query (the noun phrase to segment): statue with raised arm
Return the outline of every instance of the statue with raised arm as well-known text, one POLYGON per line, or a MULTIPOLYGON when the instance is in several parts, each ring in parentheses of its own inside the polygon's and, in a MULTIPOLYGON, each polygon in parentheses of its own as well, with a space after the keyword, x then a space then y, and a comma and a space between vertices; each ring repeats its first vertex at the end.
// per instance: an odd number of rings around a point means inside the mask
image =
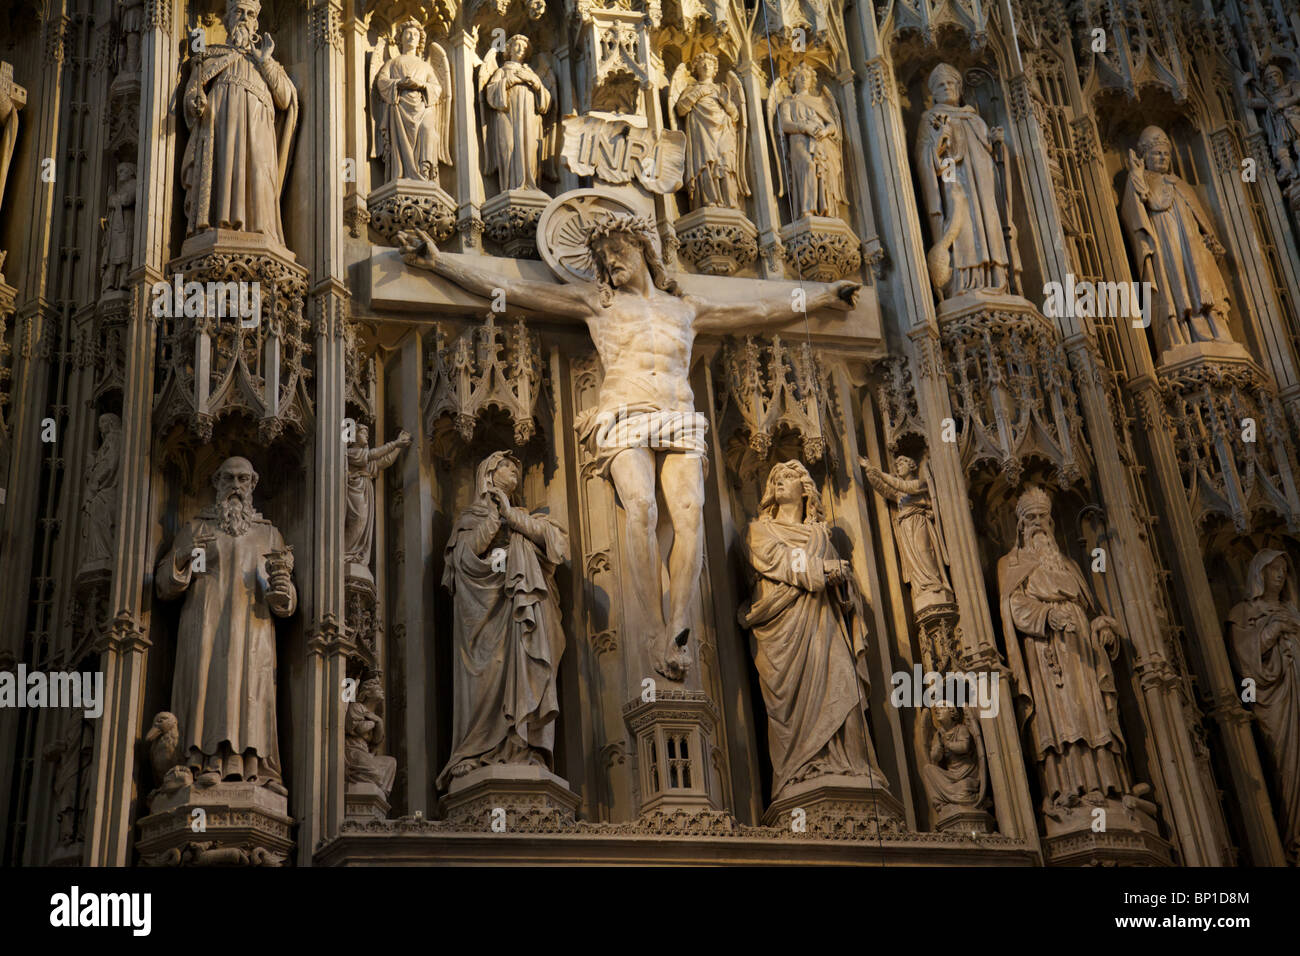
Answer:
POLYGON ((868 481, 879 495, 898 504, 896 519, 897 538, 904 580, 911 585, 914 611, 936 604, 953 602, 954 596, 946 569, 948 559, 934 509, 934 488, 928 474, 920 478, 918 464, 911 457, 899 455, 895 460, 894 475, 885 474, 866 458, 859 458, 868 481))
POLYGON ((297 122, 298 98, 296 89, 282 65, 273 58, 275 45, 269 33, 258 34, 259 0, 228 0, 225 21, 229 43, 208 45, 191 57, 189 77, 181 103, 190 134, 182 163, 181 178, 186 191, 185 206, 190 234, 213 228, 265 234, 283 246, 284 238, 279 201, 287 167, 290 143, 297 122), (277 133, 277 110, 284 113, 277 133))
POLYGON ((1243 77, 1244 85, 1255 92, 1247 95, 1246 102, 1251 108, 1264 111, 1264 128, 1278 168, 1278 181, 1283 182, 1295 179, 1297 171, 1296 161, 1300 154, 1300 83, 1288 82, 1282 68, 1274 62, 1262 70, 1263 88, 1257 88, 1251 75, 1243 77))
POLYGON ((373 449, 368 447, 369 433, 365 425, 357 424, 353 445, 347 451, 347 481, 344 545, 345 562, 349 565, 357 565, 368 570, 372 552, 375 518, 375 495, 374 482, 380 472, 393 464, 400 452, 411 444, 411 436, 403 429, 395 440, 373 449))
MULTIPOLYGON (((613 213, 584 232, 594 280, 558 284, 505 276, 441 256, 425 233, 398 235, 406 263, 431 271, 486 299, 502 290, 510 306, 585 321, 605 370, 596 408, 578 418, 579 433, 593 451, 597 473, 611 479, 625 512, 628 573, 636 603, 624 611, 630 639, 644 641, 654 668, 670 680, 683 680, 689 665, 687 642, 703 564, 704 436, 708 421, 696 411, 688 375, 695 336, 700 333, 735 333, 788 324, 802 318, 788 289, 727 303, 684 293, 665 270, 652 220, 613 213), (669 561, 668 617, 664 616, 658 531, 660 491, 674 531, 669 561)), ((851 308, 860 284, 841 281, 808 293, 807 310, 851 308)))

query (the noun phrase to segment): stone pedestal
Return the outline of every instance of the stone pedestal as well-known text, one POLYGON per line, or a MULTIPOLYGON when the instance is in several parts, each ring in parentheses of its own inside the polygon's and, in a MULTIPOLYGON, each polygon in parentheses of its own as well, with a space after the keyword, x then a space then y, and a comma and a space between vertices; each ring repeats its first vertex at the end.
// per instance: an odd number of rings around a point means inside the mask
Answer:
POLYGON ((861 242, 851 228, 843 220, 817 216, 806 216, 780 229, 780 237, 793 276, 809 281, 830 282, 857 274, 861 266, 861 242))
POLYGON ((361 821, 386 819, 391 808, 386 795, 378 785, 372 782, 347 783, 345 794, 345 815, 347 819, 361 821))
POLYGON ((1130 796, 1122 799, 1109 798, 1100 807, 1086 803, 1045 813, 1046 834, 1043 840, 1044 861, 1049 865, 1075 866, 1080 865, 1111 865, 1166 866, 1172 864, 1169 844, 1161 838, 1154 817, 1156 806, 1148 801, 1130 796))
POLYGON ((574 826, 580 798, 569 787, 565 780, 542 767, 526 765, 493 765, 479 768, 453 780, 441 802, 446 821, 459 829, 499 832, 547 832, 574 826))
POLYGON ((718 713, 714 704, 703 692, 690 690, 662 690, 651 701, 633 700, 623 707, 623 717, 635 742, 641 814, 662 808, 720 808, 712 763, 713 739, 718 723, 718 713))
POLYGON ((293 850, 292 828, 294 821, 288 816, 288 798, 261 785, 242 782, 221 782, 205 789, 189 783, 170 793, 158 793, 151 801, 149 814, 138 821, 141 835, 136 845, 142 864, 147 866, 216 865, 245 866, 280 866, 293 850))
POLYGON ((678 252, 679 258, 692 264, 700 272, 712 275, 731 275, 752 262, 757 256, 757 228, 741 211, 723 207, 703 207, 677 219, 674 226, 680 244, 678 252))
POLYGON ((366 205, 370 215, 370 228, 391 245, 396 245, 397 234, 404 230, 423 229, 438 243, 446 242, 456 229, 456 201, 435 183, 421 180, 397 179, 370 192, 366 205))
POLYGON ((993 832, 994 821, 988 812, 977 808, 949 805, 939 812, 935 820, 935 829, 940 832, 947 832, 975 836, 993 832))
POLYGON ((486 201, 481 208, 485 231, 489 239, 500 246, 505 256, 512 258, 539 258, 536 241, 537 226, 542 210, 551 202, 551 197, 539 190, 529 189, 518 189, 501 192, 486 201))
POLYGON ((788 785, 763 815, 763 825, 828 837, 856 837, 903 832, 905 818, 902 804, 888 792, 888 782, 881 773, 868 776, 824 775, 788 785))

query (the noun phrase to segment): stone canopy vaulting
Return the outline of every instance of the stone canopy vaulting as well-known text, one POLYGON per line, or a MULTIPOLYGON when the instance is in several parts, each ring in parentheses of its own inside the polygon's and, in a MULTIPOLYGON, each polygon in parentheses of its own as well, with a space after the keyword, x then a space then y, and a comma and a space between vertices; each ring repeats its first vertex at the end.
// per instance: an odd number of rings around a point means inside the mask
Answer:
POLYGON ((408 863, 858 863, 942 866, 1295 866, 1300 838, 1300 11, 1284 0, 14 0, 0 7, 0 858, 6 865, 289 866, 408 863))

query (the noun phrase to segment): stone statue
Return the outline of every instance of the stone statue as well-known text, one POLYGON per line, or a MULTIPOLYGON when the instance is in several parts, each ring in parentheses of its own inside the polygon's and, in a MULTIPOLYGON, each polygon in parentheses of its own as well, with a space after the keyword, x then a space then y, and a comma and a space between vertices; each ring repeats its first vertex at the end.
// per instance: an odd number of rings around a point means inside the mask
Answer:
POLYGON ((87 474, 85 494, 82 506, 82 567, 110 560, 114 551, 118 504, 118 486, 121 452, 121 420, 116 414, 106 413, 99 416, 100 445, 92 457, 87 474))
POLYGON ((1119 652, 1118 623, 1101 613, 1081 570, 1060 549, 1056 541, 1049 494, 1034 486, 1021 495, 1016 507, 1018 544, 998 562, 998 582, 1005 641, 1021 721, 1028 724, 1033 756, 1040 768, 1045 813, 1078 806, 1083 799, 1095 806, 1133 792, 1125 759, 1125 745, 1119 722, 1118 694, 1111 662, 1119 652))
MULTIPOLYGON (((777 77, 770 93, 767 114, 772 141, 784 145, 784 156, 789 168, 789 190, 793 218, 797 220, 807 216, 838 218, 846 201, 842 149, 842 122, 834 98, 823 88, 819 87, 816 69, 806 62, 799 62, 792 70, 789 87, 783 77, 777 77)), ((783 163, 777 162, 778 195, 785 195, 783 163)))
POLYGON ((538 189, 542 162, 549 156, 546 117, 552 110, 556 96, 554 76, 547 67, 539 74, 527 62, 530 46, 527 36, 514 35, 505 42, 505 60, 498 65, 495 48, 490 48, 480 69, 480 113, 485 126, 485 159, 483 169, 485 174, 497 173, 499 190, 538 189))
POLYGON ((181 172, 190 235, 212 227, 266 235, 283 246, 284 239, 279 200, 284 182, 292 136, 297 123, 298 101, 297 90, 282 66, 273 59, 274 43, 269 34, 258 34, 259 0, 227 0, 226 25, 229 44, 209 45, 191 58, 190 72, 183 99, 184 114, 190 130, 181 172), (285 113, 277 136, 276 110, 285 113))
MULTIPOLYGON (((26 89, 13 82, 13 69, 12 64, 0 61, 0 210, 3 206, 7 177, 15 149, 19 122, 18 112, 26 105, 26 89)), ((0 268, 4 259, 0 256, 0 268)))
POLYGON ((944 703, 928 709, 917 716, 917 723, 922 745, 918 749, 922 779, 927 794, 940 819, 956 810, 979 809, 988 803, 986 766, 982 736, 972 712, 944 703))
POLYGON ((494 764, 522 764, 551 768, 558 703, 557 668, 566 644, 553 572, 570 557, 567 532, 546 516, 527 512, 519 506, 520 464, 508 451, 490 454, 477 468, 474 500, 457 518, 446 545, 443 583, 454 599, 452 755, 436 781, 440 790, 474 769, 494 764))
MULTIPOLYGON (((423 231, 398 237, 406 263, 441 275, 474 294, 489 299, 502 289, 510 306, 585 321, 605 371, 596 408, 578 418, 579 436, 594 449, 595 474, 611 478, 625 512, 628 574, 636 606, 625 611, 631 639, 646 642, 654 668, 669 679, 682 680, 690 660, 686 646, 703 564, 704 437, 708 422, 696 411, 688 375, 695 334, 751 331, 801 319, 787 290, 740 302, 723 302, 684 294, 665 271, 652 221, 618 213, 596 224, 585 237, 596 272, 595 283, 554 284, 511 277, 441 256, 423 231), (665 628, 658 535, 657 491, 662 493, 674 533, 669 562, 669 614, 665 628)), ((851 308, 860 284, 845 280, 808 294, 807 310, 851 308)))
POLYGON ((943 259, 930 267, 940 294, 951 298, 971 291, 1004 292, 1009 289, 1009 260, 1002 214, 998 207, 995 151, 1004 139, 1001 127, 988 128, 974 106, 961 105, 962 81, 959 71, 947 64, 937 65, 927 80, 934 104, 921 117, 915 151, 924 208, 929 220, 931 238, 934 245, 927 257, 932 260, 943 259))
POLYGON ((371 782, 379 788, 386 799, 391 792, 397 769, 397 759, 391 755, 380 755, 377 751, 385 738, 383 681, 373 676, 362 683, 356 700, 349 703, 346 712, 345 745, 345 776, 348 783, 371 782))
POLYGON ((144 23, 144 0, 118 0, 118 6, 120 19, 119 68, 123 74, 139 73, 141 68, 140 44, 144 23))
POLYGON ((895 460, 895 474, 885 474, 865 457, 859 459, 868 481, 879 495, 897 503, 896 534, 904 580, 911 585, 914 611, 919 611, 932 605, 953 603, 954 597, 946 569, 948 558, 934 508, 935 494, 928 467, 924 478, 918 476, 918 465, 912 458, 900 455, 895 460))
POLYGON ((437 184, 439 180, 439 164, 451 165, 450 144, 450 121, 452 90, 450 71, 445 51, 436 43, 429 44, 429 60, 424 59, 426 34, 417 20, 408 19, 397 25, 396 31, 399 53, 385 62, 375 78, 377 145, 384 159, 387 180, 407 179, 428 181, 437 184))
POLYGON ((60 847, 69 847, 82 841, 84 836, 84 814, 88 806, 91 781, 90 766, 93 754, 93 742, 87 722, 80 713, 70 712, 63 717, 63 723, 57 738, 43 750, 44 759, 53 765, 53 804, 58 835, 57 842, 60 847))
POLYGON ((788 785, 823 775, 865 776, 886 787, 873 755, 866 719, 869 684, 865 627, 859 595, 847 561, 840 559, 830 540, 830 529, 824 521, 820 494, 803 464, 794 460, 775 465, 769 473, 757 518, 749 524, 746 536, 747 556, 757 576, 753 599, 740 613, 741 626, 752 630, 757 646, 755 658, 768 718, 769 747, 773 769, 772 799, 776 802, 788 785))
MULTIPOLYGON (((1264 111, 1264 129, 1278 167, 1278 181, 1283 182, 1295 179, 1297 172, 1296 160, 1300 157, 1300 83, 1287 81, 1283 70, 1278 64, 1270 64, 1262 70, 1263 89, 1247 96, 1247 106, 1264 111)), ((1247 85, 1253 87, 1253 78, 1249 75, 1243 78, 1247 85)))
POLYGON ((200 511, 179 529, 171 548, 156 570, 156 587, 160 599, 185 598, 180 617, 171 709, 180 724, 181 750, 198 786, 211 786, 223 780, 253 781, 284 796, 276 728, 276 673, 275 630, 271 615, 287 618, 297 610, 297 592, 292 580, 292 550, 286 547, 279 531, 253 508, 251 497, 259 477, 247 459, 231 456, 219 466, 212 480, 217 493, 214 505, 200 511))
POLYGON ((1160 350, 1197 342, 1232 342, 1228 324, 1228 291, 1216 259, 1225 254, 1208 216, 1191 186, 1171 171, 1171 142, 1162 129, 1150 125, 1140 134, 1137 151, 1129 152, 1129 173, 1120 212, 1128 232, 1141 280, 1152 283, 1152 323, 1160 350))
POLYGON ((1293 861, 1300 857, 1300 607, 1297 602, 1296 580, 1289 557, 1283 551, 1263 549, 1252 559, 1247 576, 1246 599, 1233 608, 1229 616, 1230 649, 1240 677, 1254 681, 1255 697, 1252 711, 1272 760, 1280 803, 1279 814, 1285 851, 1293 861))
POLYGON ((715 206, 738 209, 749 192, 746 174, 746 107, 743 89, 735 71, 729 71, 724 85, 715 81, 718 69, 718 58, 711 53, 703 52, 693 57, 688 70, 687 63, 679 64, 671 80, 668 103, 670 113, 683 119, 686 136, 686 165, 685 184, 692 209, 715 206))
POLYGON ((373 449, 368 447, 369 433, 366 425, 357 424, 354 441, 347 453, 347 484, 344 534, 345 564, 358 566, 368 571, 372 554, 375 518, 375 495, 374 482, 380 472, 393 464, 401 451, 411 444, 411 436, 403 428, 395 440, 373 449))
POLYGON ((103 229, 102 250, 102 275, 101 292, 125 289, 127 276, 131 266, 132 246, 134 230, 134 215, 137 189, 136 176, 136 164, 132 162, 118 162, 116 170, 116 185, 107 197, 107 215, 100 221, 103 229))

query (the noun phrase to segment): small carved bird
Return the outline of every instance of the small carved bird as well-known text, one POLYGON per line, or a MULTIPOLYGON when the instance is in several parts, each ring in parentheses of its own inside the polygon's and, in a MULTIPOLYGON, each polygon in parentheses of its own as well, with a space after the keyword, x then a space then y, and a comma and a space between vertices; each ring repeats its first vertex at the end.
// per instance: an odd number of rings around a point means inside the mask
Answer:
POLYGON ((157 714, 145 738, 149 745, 151 765, 156 784, 161 787, 169 771, 181 762, 179 726, 177 719, 172 713, 164 711, 157 714))

